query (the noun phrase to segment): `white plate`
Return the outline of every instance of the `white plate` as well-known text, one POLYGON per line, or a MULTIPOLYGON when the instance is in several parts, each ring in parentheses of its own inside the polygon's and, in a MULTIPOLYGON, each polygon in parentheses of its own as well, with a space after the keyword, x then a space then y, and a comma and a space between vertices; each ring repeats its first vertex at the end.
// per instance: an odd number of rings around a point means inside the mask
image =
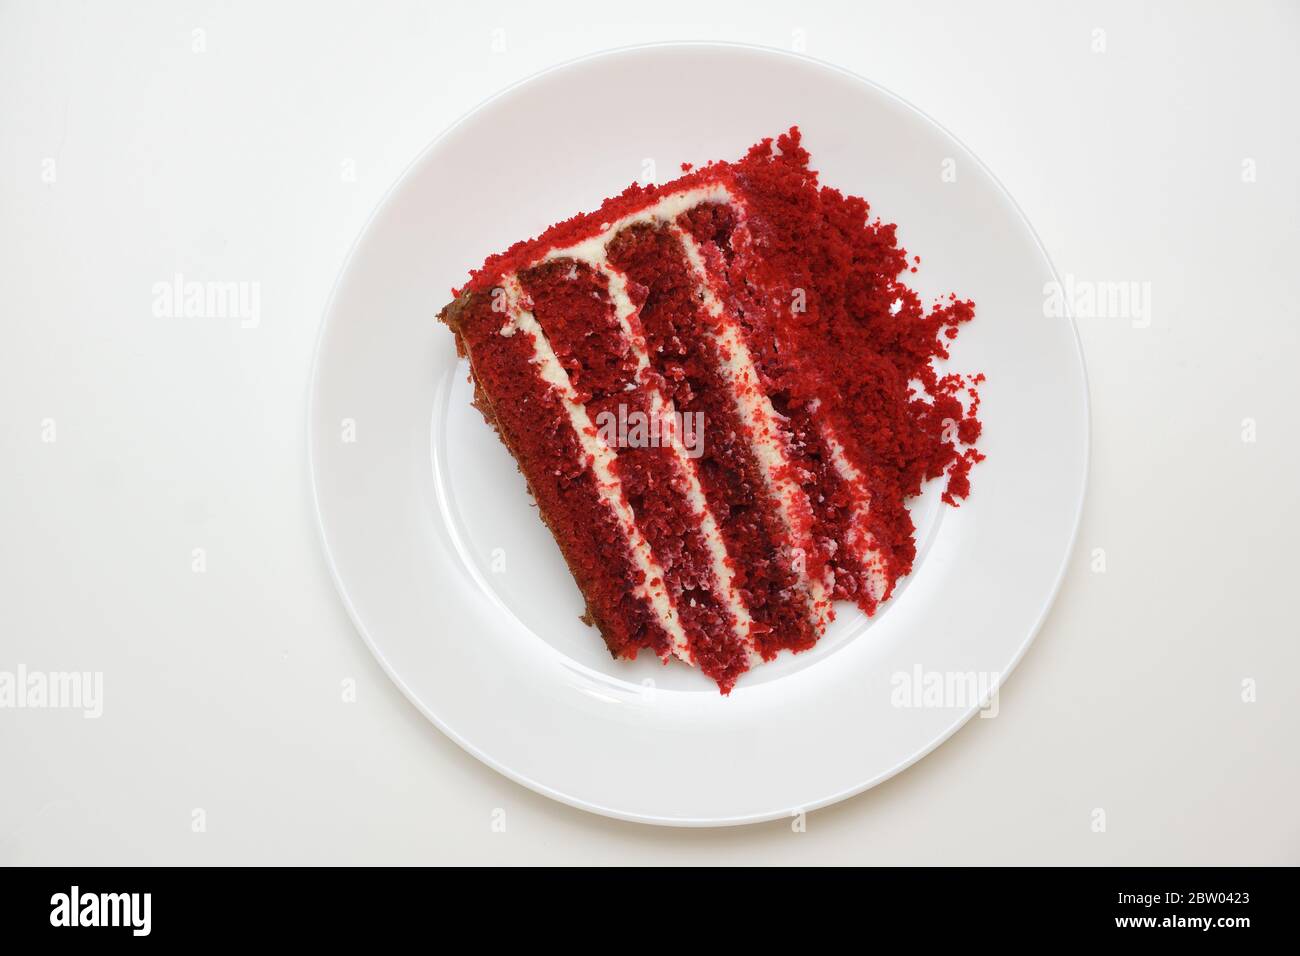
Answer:
POLYGON ((335 289, 320 337, 309 410, 311 472, 326 552, 342 596, 362 636, 402 691, 446 734, 492 767, 535 790, 578 807, 626 819, 677 825, 739 824, 786 816, 848 797, 900 771, 951 735, 980 705, 957 688, 928 706, 898 706, 917 675, 1006 675, 1027 649, 1058 588, 1077 528, 1085 482, 1089 430, 1085 374, 1072 321, 1044 316, 1044 289, 1055 277, 1041 245, 1009 196, 971 153, 915 108, 865 80, 807 58, 753 47, 688 44, 642 47, 591 57, 547 71, 483 104, 428 147, 388 194, 356 244, 335 289), (725 699, 708 679, 683 665, 612 661, 597 633, 580 623, 581 599, 508 454, 471 406, 465 368, 435 313, 485 256, 618 192, 654 166, 661 181, 674 177, 679 163, 738 158, 753 142, 799 124, 824 182, 865 198, 923 261, 913 285, 928 299, 953 291, 975 300, 977 313, 954 347, 953 369, 986 372, 982 411, 986 460, 973 471, 974 495, 959 510, 940 506, 933 488, 915 504, 922 554, 901 592, 870 622, 848 605, 818 648, 756 669, 725 699))

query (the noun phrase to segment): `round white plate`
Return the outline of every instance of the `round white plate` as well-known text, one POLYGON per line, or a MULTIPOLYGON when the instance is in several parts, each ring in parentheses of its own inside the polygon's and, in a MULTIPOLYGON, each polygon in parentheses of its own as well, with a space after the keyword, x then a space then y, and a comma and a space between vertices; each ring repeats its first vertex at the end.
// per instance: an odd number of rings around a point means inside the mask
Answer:
POLYGON ((739 824, 781 817, 843 799, 887 778, 936 747, 981 706, 976 692, 1009 673, 1034 638, 1060 583, 1081 513, 1088 451, 1087 393, 1080 349, 1071 319, 1045 315, 1045 287, 1056 278, 1040 244, 1012 200, 970 152, 910 104, 858 77, 804 57, 753 47, 689 44, 640 47, 591 57, 547 71, 481 105, 430 145, 393 187, 360 237, 338 281, 321 332, 308 414, 311 472, 325 549, 340 591, 360 633, 403 692, 445 733, 490 766, 541 793, 588 810, 632 820, 677 825, 739 824), (983 372, 984 461, 973 471, 974 494, 959 510, 940 505, 933 487, 915 503, 921 555, 898 595, 870 622, 848 605, 817 649, 755 669, 724 699, 704 676, 677 663, 613 661, 597 633, 580 622, 581 598, 506 451, 470 404, 467 371, 435 314, 484 257, 619 192, 633 179, 673 179, 681 163, 738 158, 752 143, 798 124, 825 183, 865 198, 923 264, 911 280, 926 299, 955 292, 976 302, 976 316, 953 348, 952 369, 983 372))

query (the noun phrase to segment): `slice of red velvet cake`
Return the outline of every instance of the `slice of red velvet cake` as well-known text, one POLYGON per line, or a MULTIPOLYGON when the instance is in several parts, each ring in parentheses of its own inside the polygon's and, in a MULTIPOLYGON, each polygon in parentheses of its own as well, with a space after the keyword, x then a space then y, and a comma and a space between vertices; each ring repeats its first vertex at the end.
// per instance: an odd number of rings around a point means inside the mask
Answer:
POLYGON ((698 666, 728 693, 742 672, 782 651, 810 649, 833 616, 833 600, 850 600, 872 615, 911 567, 916 548, 906 502, 926 480, 946 476, 944 499, 952 505, 969 492, 969 467, 978 460, 977 376, 940 375, 933 366, 974 306, 955 297, 927 310, 901 279, 916 268, 895 241, 895 227, 870 218, 867 202, 818 185, 796 128, 776 141, 764 140, 737 163, 713 163, 662 186, 638 187, 487 260, 440 315, 469 361, 478 406, 513 454, 587 602, 587 613, 616 657, 633 658, 643 649, 698 666))

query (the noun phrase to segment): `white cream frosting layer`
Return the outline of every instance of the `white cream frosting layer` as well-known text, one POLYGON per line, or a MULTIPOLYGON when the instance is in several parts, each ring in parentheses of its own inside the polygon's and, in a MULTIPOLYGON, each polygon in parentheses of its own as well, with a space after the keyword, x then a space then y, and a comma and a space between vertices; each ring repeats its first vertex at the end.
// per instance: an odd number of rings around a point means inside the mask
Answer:
POLYGON ((649 544, 640 530, 614 467, 616 452, 608 446, 593 424, 584 404, 578 400, 576 391, 536 318, 524 305, 524 295, 517 276, 512 274, 502 279, 508 318, 499 333, 506 336, 522 332, 532 340, 533 362, 538 368, 540 376, 559 396, 583 451, 589 459, 601 500, 613 513, 626 537, 634 564, 643 577, 634 589, 634 594, 650 606, 669 638, 673 655, 688 663, 694 663, 689 642, 675 607, 667 591, 665 573, 654 557, 649 544))
MULTIPOLYGON (((719 526, 708 504, 700 482, 696 463, 688 453, 677 427, 678 419, 672 402, 664 397, 657 387, 651 390, 652 414, 660 420, 677 468, 686 488, 685 498, 692 513, 700 522, 700 531, 709 552, 715 587, 728 607, 735 631, 743 640, 747 649, 751 666, 761 660, 752 635, 752 618, 735 585, 734 576, 719 526)), ((603 261, 596 267, 607 276, 609 293, 624 334, 636 357, 638 380, 644 383, 650 370, 648 350, 644 335, 633 327, 633 318, 639 312, 627 293, 627 279, 624 273, 603 261)))
POLYGON ((532 265, 561 258, 583 261, 598 267, 607 262, 609 242, 626 227, 640 224, 671 225, 683 213, 703 203, 723 203, 735 205, 736 199, 724 185, 716 183, 666 195, 650 206, 603 225, 597 234, 571 246, 549 251, 532 265))
POLYGON ((697 291, 706 310, 717 324, 717 331, 712 334, 724 359, 723 370, 732 384, 737 410, 750 429, 751 444, 766 484, 794 546, 803 550, 802 559, 794 562, 799 572, 800 586, 808 593, 817 623, 823 628, 829 623, 831 612, 830 591, 833 585, 829 566, 823 577, 814 577, 806 570, 813 543, 803 529, 804 518, 795 510, 806 511, 807 521, 811 522, 811 506, 804 491, 790 475, 790 460, 780 425, 781 419, 761 385, 757 369, 738 322, 726 310, 714 290, 700 249, 693 237, 674 225, 673 230, 681 242, 689 265, 697 281, 697 291))

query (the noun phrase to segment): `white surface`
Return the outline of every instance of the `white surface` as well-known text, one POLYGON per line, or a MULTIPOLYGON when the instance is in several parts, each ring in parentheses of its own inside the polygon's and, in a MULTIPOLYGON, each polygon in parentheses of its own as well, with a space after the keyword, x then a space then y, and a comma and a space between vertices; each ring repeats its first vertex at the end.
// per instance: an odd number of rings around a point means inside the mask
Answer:
MULTIPOLYGON (((1288 375, 1298 332, 1292 288, 1300 142, 1290 116, 1300 22, 1292 4, 1050 10, 1016 3, 997 16, 961 4, 910 11, 895 4, 866 5, 851 18, 764 7, 655 4, 626 21, 605 4, 554 11, 373 9, 147 6, 122 12, 81 5, 27 4, 0 7, 0 247, 6 345, 0 352, 0 431, 6 456, 0 513, 1 669, 102 670, 105 714, 96 721, 68 711, 0 710, 0 862, 473 861, 1300 863, 1296 681, 1300 652, 1292 606, 1298 461, 1288 375), (1093 387, 1094 453, 1088 503, 1072 570, 1046 627, 1001 694, 999 717, 973 721, 922 763, 862 796, 808 817, 805 833, 784 822, 718 831, 670 831, 598 818, 536 796, 484 767, 434 730, 373 663, 333 592, 312 525, 303 459, 306 382, 318 319, 347 247, 396 175, 440 129, 490 93, 545 66, 611 45, 686 37, 792 45, 873 78, 941 120, 995 171, 1035 225, 1059 270, 1084 280, 1150 282, 1152 319, 1091 318, 1079 322, 1093 387), (179 272, 198 280, 261 282, 261 321, 155 318, 151 288, 179 272), (206 548, 207 573, 192 573, 193 548, 206 548), (194 28, 206 30, 206 53, 191 52, 194 28), (41 442, 43 419, 56 421, 57 442, 41 442), (341 701, 341 681, 356 681, 356 703, 341 701), (1242 680, 1256 680, 1256 702, 1242 702, 1242 680), (1256 421, 1257 441, 1241 441, 1245 418, 1256 421), (194 809, 206 811, 206 833, 192 831, 194 809), (1255 161, 1256 182, 1242 182, 1244 159, 1255 161)), ((627 179, 641 175, 643 156, 628 155, 627 179)))
POLYGON ((1066 318, 1043 316, 1043 289, 1054 277, 1035 238, 1003 191, 956 142, 906 104, 854 77, 803 58, 749 47, 677 45, 644 47, 567 64, 505 94, 458 125, 415 162, 366 228, 327 311, 308 411, 313 478, 329 556, 358 627, 410 699, 467 749, 519 781, 571 804, 624 819, 685 825, 753 823, 824 806, 888 777, 935 747, 974 711, 1020 658, 1057 588, 1078 521, 1086 467, 1087 397, 1076 331, 1066 318), (977 302, 977 318, 952 347, 950 370, 984 373, 978 492, 958 510, 940 508, 937 484, 915 502, 918 554, 912 573, 872 621, 848 604, 814 651, 782 657, 742 677, 728 698, 699 670, 661 665, 648 653, 632 664, 612 660, 597 633, 580 622, 581 600, 509 456, 469 401, 466 365, 458 361, 451 334, 429 318, 499 230, 525 237, 619 189, 618 142, 637 153, 702 164, 711 156, 738 157, 765 133, 779 132, 794 115, 827 181, 853 195, 871 194, 875 214, 900 223, 900 239, 924 264, 908 281, 928 303, 956 289, 977 302), (895 692, 917 672, 969 676, 973 684, 923 707, 895 692), (520 139, 544 156, 566 151, 583 159, 579 177, 551 164, 491 164, 520 139), (729 83, 750 92, 723 117, 692 93, 729 83), (934 172, 945 157, 957 157, 959 181, 944 183, 934 172))

